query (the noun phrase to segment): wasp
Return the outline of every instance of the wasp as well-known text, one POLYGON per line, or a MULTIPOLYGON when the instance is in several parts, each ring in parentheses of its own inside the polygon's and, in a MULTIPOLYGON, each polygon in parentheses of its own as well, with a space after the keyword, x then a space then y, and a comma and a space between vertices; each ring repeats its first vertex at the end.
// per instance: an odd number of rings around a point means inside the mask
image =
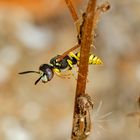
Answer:
MULTIPOLYGON (((73 70, 71 69, 75 66, 73 65, 78 65, 79 63, 80 56, 80 52, 77 53, 69 52, 70 53, 66 55, 63 59, 59 61, 57 59, 61 56, 59 55, 58 55, 52 58, 48 64, 44 64, 40 65, 39 70, 40 71, 28 71, 20 72, 19 74, 36 73, 40 75, 40 76, 35 82, 35 86, 40 80, 44 83, 46 83, 52 79, 54 75, 54 73, 57 75, 61 77, 65 77, 66 76, 62 74, 62 71, 73 70)), ((102 62, 100 58, 93 54, 90 54, 89 57, 89 64, 99 65, 103 63, 102 62)))

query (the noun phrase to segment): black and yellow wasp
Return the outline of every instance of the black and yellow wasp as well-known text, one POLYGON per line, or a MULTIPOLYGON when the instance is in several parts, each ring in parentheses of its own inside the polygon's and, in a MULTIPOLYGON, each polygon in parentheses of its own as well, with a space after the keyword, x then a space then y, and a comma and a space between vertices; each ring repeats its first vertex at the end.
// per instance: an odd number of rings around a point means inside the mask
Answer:
MULTIPOLYGON (((62 71, 67 70, 73 70, 71 69, 75 66, 73 65, 78 65, 79 63, 80 56, 80 52, 76 53, 70 52, 69 54, 65 56, 62 60, 58 61, 57 62, 57 58, 61 57, 59 56, 61 55, 58 55, 51 59, 49 64, 44 64, 40 65, 39 70, 40 71, 28 71, 20 72, 19 74, 36 73, 40 75, 40 76, 35 82, 35 86, 40 80, 44 83, 45 83, 49 81, 53 78, 54 74, 54 73, 58 75, 59 76, 63 77, 62 71)), ((102 64, 102 63, 101 59, 93 54, 90 54, 89 57, 89 64, 98 65, 102 64)))

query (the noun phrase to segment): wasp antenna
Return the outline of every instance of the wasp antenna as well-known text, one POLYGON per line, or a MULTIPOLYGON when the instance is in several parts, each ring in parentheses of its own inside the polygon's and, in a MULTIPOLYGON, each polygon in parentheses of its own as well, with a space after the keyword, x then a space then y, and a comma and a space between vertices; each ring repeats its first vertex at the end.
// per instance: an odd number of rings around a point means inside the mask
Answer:
POLYGON ((35 81, 35 85, 41 80, 42 76, 41 76, 35 81))
POLYGON ((25 72, 21 72, 18 74, 23 74, 32 73, 36 73, 40 74, 40 72, 38 71, 23 71, 25 72))

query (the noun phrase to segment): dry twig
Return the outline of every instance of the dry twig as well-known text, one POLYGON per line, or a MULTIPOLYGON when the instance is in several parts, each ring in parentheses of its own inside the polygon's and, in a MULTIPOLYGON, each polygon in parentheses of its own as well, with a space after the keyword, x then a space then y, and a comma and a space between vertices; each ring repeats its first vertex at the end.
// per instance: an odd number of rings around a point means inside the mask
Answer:
POLYGON ((93 108, 93 104, 91 99, 89 95, 85 93, 87 80, 88 68, 89 55, 90 51, 90 47, 93 42, 94 31, 98 23, 101 12, 103 12, 107 11, 110 7, 109 3, 102 4, 100 7, 99 5, 96 9, 96 0, 89 0, 86 12, 84 12, 82 16, 83 20, 82 23, 79 24, 79 19, 75 10, 72 4, 71 0, 65 0, 66 3, 69 9, 73 19, 76 24, 77 29, 78 33, 77 37, 78 41, 78 44, 61 55, 57 60, 57 61, 61 61, 68 53, 78 48, 79 47, 81 47, 80 52, 80 57, 79 68, 77 84, 75 99, 75 104, 73 117, 73 121, 72 134, 71 136, 72 140, 85 140, 88 136, 90 133, 91 127, 90 112, 90 108, 93 108))
POLYGON ((73 5, 71 1, 72 0, 65 0, 65 1, 67 5, 67 7, 68 7, 73 19, 77 29, 78 32, 79 29, 79 25, 78 20, 79 18, 73 5))
POLYGON ((94 14, 96 2, 96 0, 89 0, 89 1, 86 12, 85 11, 84 23, 82 29, 81 46, 80 55, 81 53, 80 57, 79 68, 79 73, 83 75, 82 78, 79 74, 78 77, 76 93, 78 97, 80 95, 82 94, 85 94, 86 83, 88 70, 88 64, 90 48, 91 43, 93 38, 92 37, 92 29, 94 28, 93 25, 94 14))
MULTIPOLYGON (((93 25, 94 29, 94 31, 97 26, 99 19, 100 16, 102 12, 105 12, 110 9, 110 5, 107 1, 106 3, 104 3, 96 8, 95 14, 93 15, 95 15, 93 25)), ((65 0, 66 2, 72 17, 76 25, 77 30, 78 34, 78 37, 80 33, 79 29, 80 31, 80 27, 82 27, 79 22, 80 22, 77 14, 75 9, 74 8, 73 4, 72 4, 71 0, 65 0)), ((57 60, 58 62, 62 60, 65 56, 69 54, 69 52, 70 52, 80 47, 81 46, 80 44, 76 44, 75 46, 65 52, 61 55, 60 56, 57 60)))
POLYGON ((65 52, 61 55, 59 55, 61 56, 57 58, 58 63, 60 61, 67 55, 71 52, 80 47, 79 43, 78 45, 77 43, 75 46, 65 52))
POLYGON ((73 119, 72 137, 72 140, 85 140, 88 136, 90 132, 91 122, 90 117, 89 108, 87 108, 85 113, 85 117, 82 118, 80 117, 82 115, 80 114, 79 114, 79 110, 78 106, 79 106, 77 101, 79 97, 83 96, 84 98, 85 94, 86 84, 87 80, 88 68, 88 63, 90 50, 90 46, 92 42, 92 30, 94 27, 93 28, 94 13, 96 5, 96 0, 89 0, 88 5, 86 11, 83 16, 83 25, 81 28, 81 45, 80 54, 79 71, 77 83, 76 93, 75 98, 75 103, 73 119), (79 129, 78 134, 76 130, 79 129), (85 127, 83 130, 83 126, 85 127), (75 120, 80 119, 77 121, 75 120), (78 116, 76 115, 80 115, 80 116, 78 116), (81 131, 79 130, 82 129, 81 131), (80 76, 81 75, 83 76, 80 76))

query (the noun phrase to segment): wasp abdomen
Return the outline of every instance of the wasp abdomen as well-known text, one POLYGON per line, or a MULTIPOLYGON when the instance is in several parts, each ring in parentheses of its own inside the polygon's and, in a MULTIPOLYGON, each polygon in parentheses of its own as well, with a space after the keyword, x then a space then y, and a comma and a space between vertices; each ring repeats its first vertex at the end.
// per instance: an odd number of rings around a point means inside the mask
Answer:
POLYGON ((99 65, 103 63, 100 58, 93 54, 90 54, 89 59, 89 64, 99 65))

